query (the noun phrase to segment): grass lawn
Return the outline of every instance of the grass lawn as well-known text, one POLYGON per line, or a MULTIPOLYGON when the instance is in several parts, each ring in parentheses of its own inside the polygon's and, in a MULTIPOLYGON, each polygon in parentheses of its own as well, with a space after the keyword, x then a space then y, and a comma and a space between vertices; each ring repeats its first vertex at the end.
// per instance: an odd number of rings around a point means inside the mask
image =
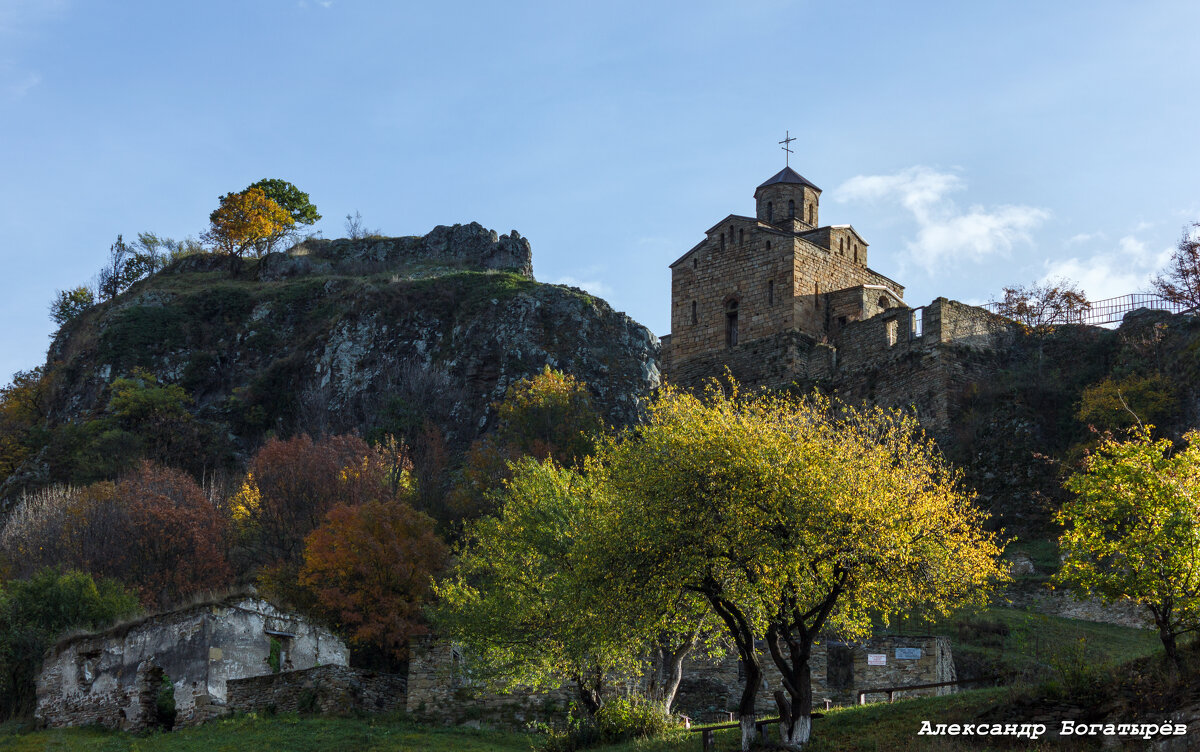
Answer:
MULTIPOLYGON (((391 716, 362 719, 279 716, 264 718, 250 715, 213 722, 199 728, 141 736, 90 729, 61 729, 22 734, 12 725, 0 728, 0 751, 67 750, 85 752, 230 752, 248 750, 255 752, 293 752, 355 750, 378 752, 486 752, 531 752, 538 737, 529 734, 420 726, 391 716)), ((815 721, 810 752, 910 752, 968 748, 980 752, 994 749, 1049 750, 1047 743, 1019 743, 1000 748, 987 746, 986 740, 977 746, 964 747, 959 738, 929 738, 916 735, 925 719, 935 723, 968 722, 986 708, 1004 701, 1013 690, 1002 688, 963 692, 948 696, 836 709, 815 721)), ((700 734, 680 733, 669 738, 643 740, 595 748, 596 752, 700 752, 700 734)), ((736 750, 740 739, 736 728, 717 732, 717 750, 736 750)))

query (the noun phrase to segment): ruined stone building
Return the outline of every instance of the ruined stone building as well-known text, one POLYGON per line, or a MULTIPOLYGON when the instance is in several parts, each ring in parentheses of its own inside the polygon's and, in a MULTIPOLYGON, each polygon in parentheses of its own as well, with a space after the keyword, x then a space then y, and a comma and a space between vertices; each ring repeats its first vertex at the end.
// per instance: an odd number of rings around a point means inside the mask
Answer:
POLYGON ((755 189, 755 216, 731 214, 706 231, 704 239, 672 264, 671 333, 662 338, 665 378, 672 383, 691 388, 728 370, 743 384, 772 387, 820 381, 833 385, 845 398, 893 406, 915 406, 923 422, 936 433, 948 423, 950 383, 960 380, 971 364, 946 348, 987 349, 1005 326, 999 318, 982 309, 941 298, 924 307, 912 308, 904 300, 904 286, 868 267, 868 243, 850 224, 820 225, 820 188, 787 166, 755 189))
POLYGON ((173 687, 177 726, 197 724, 228 711, 228 687, 241 679, 321 667, 347 666, 348 652, 345 643, 327 630, 252 595, 242 595, 152 616, 101 632, 65 638, 48 653, 36 681, 37 701, 35 718, 49 726, 98 725, 126 730, 139 730, 157 725, 156 701, 165 677, 173 687))

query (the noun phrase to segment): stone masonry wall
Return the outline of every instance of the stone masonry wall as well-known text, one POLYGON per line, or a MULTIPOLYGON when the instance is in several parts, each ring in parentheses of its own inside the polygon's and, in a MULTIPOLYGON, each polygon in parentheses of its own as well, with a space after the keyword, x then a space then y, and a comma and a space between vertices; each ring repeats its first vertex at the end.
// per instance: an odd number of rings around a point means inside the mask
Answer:
POLYGON ((99 725, 127 730, 139 730, 152 724, 144 709, 152 709, 164 675, 174 687, 177 726, 195 725, 224 712, 228 680, 271 673, 268 661, 273 637, 281 642, 283 668, 305 669, 318 664, 347 664, 346 645, 330 633, 253 596, 240 596, 149 617, 99 633, 82 635, 62 641, 49 652, 36 679, 37 703, 34 716, 49 726, 99 725))
POLYGON ((337 665, 324 665, 302 670, 229 680, 227 684, 227 709, 231 712, 316 712, 341 715, 357 712, 389 712, 406 709, 407 679, 404 675, 382 673, 337 665))
POLYGON ((531 244, 514 230, 510 234, 500 235, 474 222, 465 225, 437 226, 426 236, 376 237, 360 239, 309 239, 293 247, 285 257, 270 260, 268 267, 274 267, 273 274, 303 273, 306 264, 319 272, 324 265, 336 270, 359 265, 386 267, 422 262, 484 270, 491 269, 513 271, 533 279, 531 244))
MULTIPOLYGON (((448 641, 426 641, 412 647, 409 669, 406 709, 419 720, 449 724, 473 722, 495 726, 520 727, 532 720, 561 721, 568 706, 576 697, 570 684, 546 694, 523 691, 500 695, 472 682, 469 671, 448 641)), ((814 646, 810 664, 815 706, 820 707, 826 698, 837 704, 854 704, 858 690, 949 681, 956 679, 949 638, 937 636, 887 636, 874 638, 864 644, 823 643, 814 646), (846 650, 842 657, 850 659, 838 675, 846 682, 835 686, 829 682, 828 652, 831 645, 846 650), (870 655, 884 656, 884 665, 870 665, 870 655)), ((702 720, 737 707, 743 682, 737 658, 731 656, 715 660, 685 660, 684 673, 675 706, 676 712, 702 720)), ((763 657, 766 687, 757 696, 758 711, 765 714, 775 711, 773 691, 782 687, 781 677, 768 655, 763 657)), ((952 687, 897 693, 901 697, 952 693, 952 687)), ((869 702, 881 698, 868 696, 869 702)))
MULTIPOLYGON (((814 707, 821 707, 825 699, 840 705, 856 703, 858 690, 952 681, 956 679, 949 639, 941 636, 890 636, 873 638, 863 645, 847 645, 834 641, 814 646, 810 662, 814 707), (829 651, 830 647, 848 649, 851 662, 848 686, 832 686, 829 680, 829 651), (897 658, 897 648, 919 651, 920 658, 897 658), (869 665, 869 655, 884 655, 885 665, 869 665)), ((676 704, 680 713, 703 719, 735 709, 739 702, 742 682, 739 660, 727 658, 718 660, 688 661, 676 704)), ((765 714, 777 712, 772 693, 783 686, 781 676, 768 655, 764 659, 765 687, 756 696, 756 712, 765 714)), ((953 686, 896 693, 897 698, 946 694, 954 691, 953 686)), ((886 699, 886 695, 868 695, 867 701, 886 699)))
POLYGON ((519 690, 504 695, 486 689, 475 680, 450 641, 426 639, 411 644, 406 702, 406 710, 419 721, 452 725, 468 723, 514 728, 521 728, 530 721, 561 721, 575 695, 569 685, 556 690, 541 693, 519 690))
MULTIPOLYGON (((796 330, 819 340, 828 334, 832 315, 828 293, 862 285, 879 285, 902 297, 904 289, 893 281, 861 265, 845 255, 743 217, 732 216, 710 231, 708 238, 672 266, 672 322, 670 359, 677 372, 699 370, 689 362, 695 358, 711 359, 728 350, 727 315, 731 301, 737 301, 738 345, 796 330)), ((765 366, 753 381, 764 381, 770 372, 765 366)), ((676 376, 676 384, 687 380, 676 376)))

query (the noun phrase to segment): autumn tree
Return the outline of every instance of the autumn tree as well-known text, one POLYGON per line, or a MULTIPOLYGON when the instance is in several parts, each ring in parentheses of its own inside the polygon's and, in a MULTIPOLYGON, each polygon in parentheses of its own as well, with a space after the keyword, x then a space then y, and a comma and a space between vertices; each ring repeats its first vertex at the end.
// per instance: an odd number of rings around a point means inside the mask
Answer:
POLYGON ((456 555, 457 564, 451 575, 436 586, 439 602, 433 613, 439 630, 462 643, 476 675, 503 689, 529 688, 536 691, 557 688, 566 680, 574 684, 582 708, 593 715, 604 702, 606 682, 616 675, 641 672, 644 657, 655 656, 663 674, 651 691, 664 709, 669 709, 682 674, 682 658, 702 642, 702 633, 713 624, 706 617, 707 609, 682 593, 613 591, 598 565, 597 552, 606 546, 601 490, 583 474, 547 459, 540 462, 526 457, 516 464, 514 476, 505 483, 498 512, 469 523, 456 555))
POLYGON ((445 545, 434 532, 432 519, 401 501, 370 500, 357 505, 337 505, 328 512, 324 522, 305 539, 304 562, 299 572, 299 583, 313 592, 318 610, 347 635, 353 646, 375 648, 396 662, 407 657, 408 640, 413 636, 427 632, 420 614, 430 592, 433 575, 444 567, 447 554, 445 545))
POLYGON ((266 565, 286 568, 286 577, 293 581, 302 560, 305 538, 322 524, 330 510, 339 505, 356 506, 372 500, 394 500, 397 493, 407 491, 407 484, 390 482, 394 473, 406 473, 409 466, 401 450, 398 457, 389 457, 353 435, 330 436, 315 440, 304 433, 287 440, 271 438, 254 456, 243 484, 233 499, 231 512, 238 535, 244 570, 266 565))
POLYGON ((220 206, 210 214, 210 227, 201 237, 213 245, 217 250, 230 256, 233 269, 237 269, 237 260, 248 251, 253 251, 258 258, 269 252, 296 222, 290 214, 276 202, 268 197, 261 188, 251 187, 240 193, 231 193, 220 197, 220 206))
POLYGON ((1058 543, 1064 559, 1057 578, 1060 583, 1109 602, 1128 601, 1145 608, 1154 620, 1167 657, 1175 667, 1181 664, 1177 643, 1179 636, 1200 629, 1200 508, 1200 433, 1190 432, 1183 438, 1187 446, 1176 451, 1168 439, 1153 439, 1148 427, 1138 427, 1125 439, 1108 438, 1086 459, 1083 470, 1070 477, 1065 486, 1075 495, 1056 516, 1066 529, 1058 543))
POLYGON ((1023 286, 1007 287, 1003 289, 1003 298, 996 303, 998 313, 1016 322, 1025 333, 1035 337, 1038 345, 1037 373, 1040 381, 1042 374, 1045 340, 1061 324, 1082 323, 1082 316, 1091 307, 1083 292, 1069 280, 1061 279, 1023 286))
POLYGON ((1200 306, 1200 223, 1195 223, 1185 229, 1168 263, 1167 269, 1152 281, 1153 289, 1166 300, 1193 310, 1200 306))
POLYGON ((1003 289, 1003 298, 997 302, 997 312, 1018 322, 1029 332, 1048 332, 1058 325, 1080 322, 1082 314, 1091 307, 1083 292, 1069 280, 1062 279, 1022 286, 1007 287, 1003 289))
POLYGON ((869 634, 873 622, 919 611, 940 613, 985 600, 986 589, 1002 576, 995 538, 982 530, 983 515, 959 486, 959 478, 912 418, 879 410, 856 410, 814 397, 802 400, 781 396, 742 397, 731 384, 729 395, 712 385, 703 398, 667 388, 649 410, 648 421, 601 447, 592 475, 616 507, 608 538, 612 561, 630 564, 606 567, 615 590, 662 592, 679 586, 705 600, 721 620, 745 667, 745 682, 738 706, 744 750, 753 742, 755 700, 763 678, 760 638, 784 681, 776 696, 783 745, 796 750, 808 742, 811 728, 810 656, 814 640, 827 633, 858 639, 869 634))
POLYGON ((43 567, 61 564, 80 570, 122 581, 135 590, 144 605, 154 608, 176 603, 194 593, 221 589, 231 584, 231 571, 225 553, 226 520, 188 474, 144 461, 117 482, 100 482, 78 489, 59 489, 24 498, 6 521, 0 543, 11 573, 24 577, 43 567))
POLYGON ((509 464, 525 455, 539 459, 550 458, 561 464, 575 466, 592 450, 596 438, 604 427, 585 384, 574 377, 546 366, 542 372, 514 383, 507 390, 504 399, 495 405, 497 425, 493 432, 474 443, 467 453, 461 477, 451 496, 451 505, 461 516, 472 517, 492 510, 495 502, 489 497, 510 475, 509 464))
POLYGON ((126 546, 125 560, 120 566, 101 573, 121 579, 137 589, 144 604, 151 607, 177 603, 191 594, 227 588, 232 582, 232 571, 225 554, 227 522, 217 508, 211 504, 195 481, 184 472, 143 461, 136 470, 123 478, 116 484, 116 497, 123 506, 128 522, 128 530, 120 538, 126 546))

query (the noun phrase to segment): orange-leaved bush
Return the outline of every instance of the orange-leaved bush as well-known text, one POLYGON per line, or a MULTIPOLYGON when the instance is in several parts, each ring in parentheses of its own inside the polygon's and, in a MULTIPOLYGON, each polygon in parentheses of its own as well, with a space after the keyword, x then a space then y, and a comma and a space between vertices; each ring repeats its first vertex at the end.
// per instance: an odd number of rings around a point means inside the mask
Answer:
POLYGON ((409 637, 426 632, 419 615, 430 593, 433 575, 446 566, 447 548, 435 533, 433 520, 402 501, 370 501, 357 505, 339 505, 330 510, 323 524, 306 537, 304 563, 299 574, 300 583, 314 594, 318 610, 345 632, 353 644, 374 647, 399 660, 406 656, 409 637))

